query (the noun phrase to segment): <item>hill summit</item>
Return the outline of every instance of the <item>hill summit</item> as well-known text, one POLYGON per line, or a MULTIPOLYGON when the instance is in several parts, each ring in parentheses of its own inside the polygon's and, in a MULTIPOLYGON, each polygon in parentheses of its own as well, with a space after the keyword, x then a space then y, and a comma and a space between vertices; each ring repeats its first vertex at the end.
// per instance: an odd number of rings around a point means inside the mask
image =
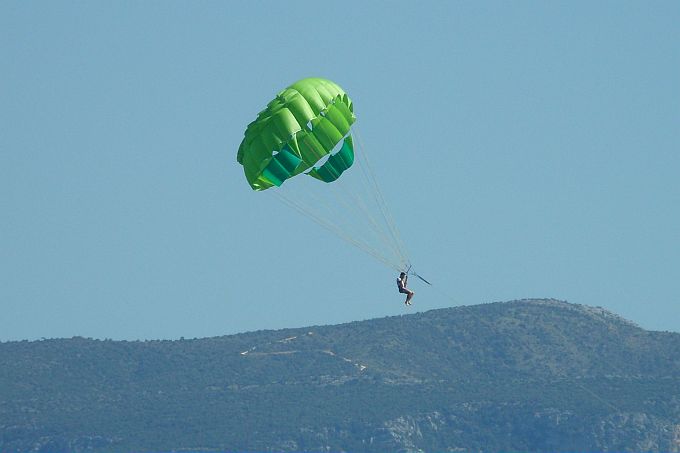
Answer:
POLYGON ((366 451, 680 451, 680 333, 646 331, 606 309, 541 299, 458 307, 337 325, 253 332, 214 338, 170 341, 107 341, 79 338, 0 343, 0 452, 47 451, 366 451))

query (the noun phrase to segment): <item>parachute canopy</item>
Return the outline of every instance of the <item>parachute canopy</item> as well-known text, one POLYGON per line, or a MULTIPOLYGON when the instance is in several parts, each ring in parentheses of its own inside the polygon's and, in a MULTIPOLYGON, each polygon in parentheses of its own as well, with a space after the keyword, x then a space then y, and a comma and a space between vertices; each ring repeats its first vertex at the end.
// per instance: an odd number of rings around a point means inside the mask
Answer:
POLYGON ((352 102, 346 93, 334 82, 321 78, 305 78, 283 90, 258 114, 257 119, 248 125, 236 159, 243 167, 248 182, 253 190, 259 191, 283 184, 285 180, 303 173, 325 182, 333 182, 354 163, 354 145, 349 129, 356 119, 353 113, 352 102))
POLYGON ((367 149, 361 145, 352 102, 342 88, 332 81, 321 78, 306 78, 296 82, 277 94, 247 127, 237 155, 237 160, 243 167, 246 178, 251 188, 256 191, 263 191, 394 270, 405 270, 410 262, 391 214, 379 189, 376 177, 370 166, 367 149), (318 184, 317 179, 329 184, 318 184))

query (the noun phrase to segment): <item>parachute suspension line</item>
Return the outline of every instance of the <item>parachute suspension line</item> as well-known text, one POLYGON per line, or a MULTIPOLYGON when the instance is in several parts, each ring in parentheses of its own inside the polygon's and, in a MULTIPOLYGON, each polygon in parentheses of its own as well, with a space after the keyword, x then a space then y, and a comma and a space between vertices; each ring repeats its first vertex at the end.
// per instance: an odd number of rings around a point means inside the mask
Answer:
MULTIPOLYGON (((354 152, 354 168, 350 168, 339 178, 331 183, 320 184, 309 177, 292 178, 277 188, 270 190, 280 201, 299 212, 342 239, 365 252, 395 271, 403 270, 408 264, 409 260, 394 221, 382 195, 374 173, 368 161, 367 150, 362 146, 354 152)), ((352 133, 356 134, 356 124, 352 133)), ((355 142, 355 146, 361 142, 355 142)))
POLYGON ((362 151, 363 162, 360 158, 360 167, 369 184, 373 187, 375 198, 386 225, 392 237, 392 240, 398 249, 401 258, 405 267, 409 263, 408 256, 405 250, 405 247, 399 233, 398 229, 389 209, 388 208, 377 181, 369 159, 367 149, 364 145, 356 126, 355 132, 362 151))
POLYGON ((387 266, 391 266, 391 264, 382 256, 369 246, 362 242, 357 240, 346 234, 336 225, 316 215, 305 207, 281 194, 276 194, 277 197, 283 202, 300 213, 308 217, 321 226, 325 228, 347 242, 370 255, 387 266))
POLYGON ((408 260, 398 242, 392 233, 392 229, 389 223, 389 219, 385 217, 384 213, 386 207, 382 205, 380 198, 374 188, 375 184, 371 182, 367 175, 365 162, 366 156, 365 157, 366 150, 362 147, 360 155, 357 160, 359 169, 363 180, 363 185, 369 189, 370 197, 378 208, 378 211, 381 215, 383 221, 377 220, 374 216, 370 216, 371 220, 379 232, 384 242, 399 258, 401 268, 408 260))
POLYGON ((344 183, 346 182, 342 178, 335 182, 336 186, 341 188, 346 193, 347 197, 342 197, 338 190, 333 190, 336 188, 329 188, 337 201, 338 205, 344 206, 346 210, 351 211, 353 210, 362 215, 367 219, 369 228, 387 248, 391 250, 392 246, 387 239, 386 241, 384 235, 379 226, 376 222, 374 217, 363 201, 362 196, 352 189, 352 185, 344 183), (351 200, 351 202, 347 201, 348 196, 351 200))
POLYGON ((398 245, 391 234, 389 225, 384 216, 384 206, 381 206, 380 199, 376 194, 374 186, 366 176, 365 166, 363 162, 365 150, 360 148, 355 155, 355 167, 359 168, 354 170, 349 178, 341 178, 340 188, 354 199, 354 208, 363 213, 363 218, 368 221, 368 225, 382 243, 384 248, 391 251, 394 261, 393 269, 398 270, 402 267, 405 259, 398 245), (357 189, 363 189, 363 193, 359 193, 357 189), (358 184, 353 184, 353 180, 357 180, 358 184))
POLYGON ((319 215, 303 203, 297 202, 279 191, 274 190, 269 192, 274 194, 283 203, 309 218, 318 224, 342 239, 373 257, 388 267, 398 270, 396 265, 374 248, 362 241, 358 240, 350 235, 345 233, 343 229, 331 221, 319 215))
POLYGON ((381 199, 377 190, 375 182, 370 179, 368 172, 367 163, 366 148, 360 145, 360 154, 356 160, 359 168, 360 174, 363 179, 363 183, 368 189, 371 195, 371 199, 375 204, 377 208, 377 212, 380 216, 384 234, 388 237, 388 241, 402 262, 404 259, 404 255, 397 241, 394 236, 392 227, 386 214, 385 206, 381 199))
POLYGON ((393 249, 393 246, 386 240, 384 235, 372 214, 360 197, 350 191, 349 190, 349 195, 352 199, 353 203, 348 205, 347 201, 342 199, 342 197, 338 197, 346 207, 353 208, 358 208, 358 211, 368 220, 368 225, 385 248, 389 249, 393 249))
POLYGON ((380 209, 380 213, 391 237, 391 242, 396 248, 401 261, 398 271, 403 271, 416 277, 442 296, 457 305, 461 305, 456 299, 441 288, 435 285, 413 270, 408 254, 395 220, 391 213, 383 196, 375 174, 370 163, 369 154, 362 140, 356 124, 353 129, 353 134, 356 138, 362 153, 357 159, 367 185, 372 188, 373 196, 380 209))
MULTIPOLYGON (((349 207, 355 210, 359 213, 367 220, 367 224, 385 248, 392 251, 394 255, 401 262, 405 261, 403 255, 395 242, 390 236, 385 224, 381 226, 381 222, 376 217, 374 213, 375 209, 371 210, 367 204, 367 201, 372 200, 379 205, 370 186, 364 177, 361 184, 355 186, 347 182, 342 177, 338 181, 340 187, 348 196, 354 202, 349 204, 349 207), (362 187, 369 190, 367 194, 362 194, 357 191, 362 187)), ((361 155, 364 151, 360 149, 360 157, 354 160, 360 164, 356 165, 361 169, 361 155)), ((345 202, 344 203, 347 207, 347 202, 344 197, 338 197, 345 202)), ((359 174, 364 175, 364 171, 362 169, 359 174)), ((400 264, 395 267, 400 267, 400 264)))
POLYGON ((375 257, 381 256, 370 245, 363 241, 354 237, 345 230, 348 230, 332 220, 334 216, 325 216, 321 213, 317 212, 309 206, 291 197, 282 191, 271 192, 285 203, 302 214, 307 216, 318 224, 355 246, 375 257))
POLYGON ((394 252, 394 247, 384 233, 384 228, 380 228, 376 221, 374 216, 366 205, 365 201, 371 198, 359 191, 367 187, 360 181, 355 181, 356 172, 346 173, 340 178, 334 182, 323 186, 324 190, 330 193, 336 201, 334 202, 327 197, 320 196, 320 192, 314 191, 314 195, 319 195, 315 203, 316 207, 326 207, 329 214, 328 218, 333 224, 345 220, 340 227, 345 233, 356 235, 355 241, 362 237, 365 245, 371 244, 373 250, 391 263, 389 267, 397 269, 399 265, 398 261, 386 254, 385 250, 391 250, 395 257, 399 255, 394 252), (373 240, 365 235, 373 232, 373 240), (338 222, 333 222, 332 219, 339 219, 338 222))
POLYGON ((364 198, 356 190, 352 190, 351 184, 346 184, 344 179, 339 181, 339 182, 347 192, 354 202, 351 206, 360 210, 363 215, 365 215, 369 222, 372 229, 376 234, 380 235, 386 246, 392 249, 393 245, 389 243, 389 240, 385 240, 384 232, 373 214, 366 204, 364 198))
POLYGON ((368 155, 367 148, 364 144, 356 124, 354 128, 354 133, 360 145, 360 149, 363 151, 359 159, 361 169, 365 177, 373 188, 375 199, 379 207, 384 220, 392 237, 393 242, 398 250, 404 269, 410 262, 403 240, 402 240, 398 229, 380 189, 374 172, 371 165, 368 155))

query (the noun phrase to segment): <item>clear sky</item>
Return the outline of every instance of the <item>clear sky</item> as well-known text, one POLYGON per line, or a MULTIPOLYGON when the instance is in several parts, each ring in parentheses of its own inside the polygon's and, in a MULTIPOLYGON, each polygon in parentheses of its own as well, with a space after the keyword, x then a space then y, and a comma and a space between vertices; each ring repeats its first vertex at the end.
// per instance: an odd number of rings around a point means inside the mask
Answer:
POLYGON ((607 308, 651 330, 680 330, 680 2, 581 1, 489 2, 288 2, 260 1, 30 2, 0 1, 0 340, 81 336, 112 339, 193 338, 264 329, 338 323, 451 306, 548 297, 607 308), (414 265, 435 287, 411 283, 417 294, 408 310, 395 290, 395 273, 263 193, 251 192, 235 156, 246 126, 281 88, 310 75, 337 81, 353 98, 361 133, 414 265))

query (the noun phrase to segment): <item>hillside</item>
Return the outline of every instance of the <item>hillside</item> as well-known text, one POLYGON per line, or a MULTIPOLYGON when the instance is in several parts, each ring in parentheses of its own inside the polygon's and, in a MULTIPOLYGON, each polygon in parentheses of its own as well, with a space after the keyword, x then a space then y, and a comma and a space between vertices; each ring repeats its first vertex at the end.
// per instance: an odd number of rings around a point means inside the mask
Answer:
POLYGON ((0 343, 0 452, 29 451, 415 451, 585 451, 680 451, 680 334, 647 331, 603 309, 550 300, 525 300, 445 309, 338 325, 256 332, 195 340, 128 342, 79 338, 0 343))

